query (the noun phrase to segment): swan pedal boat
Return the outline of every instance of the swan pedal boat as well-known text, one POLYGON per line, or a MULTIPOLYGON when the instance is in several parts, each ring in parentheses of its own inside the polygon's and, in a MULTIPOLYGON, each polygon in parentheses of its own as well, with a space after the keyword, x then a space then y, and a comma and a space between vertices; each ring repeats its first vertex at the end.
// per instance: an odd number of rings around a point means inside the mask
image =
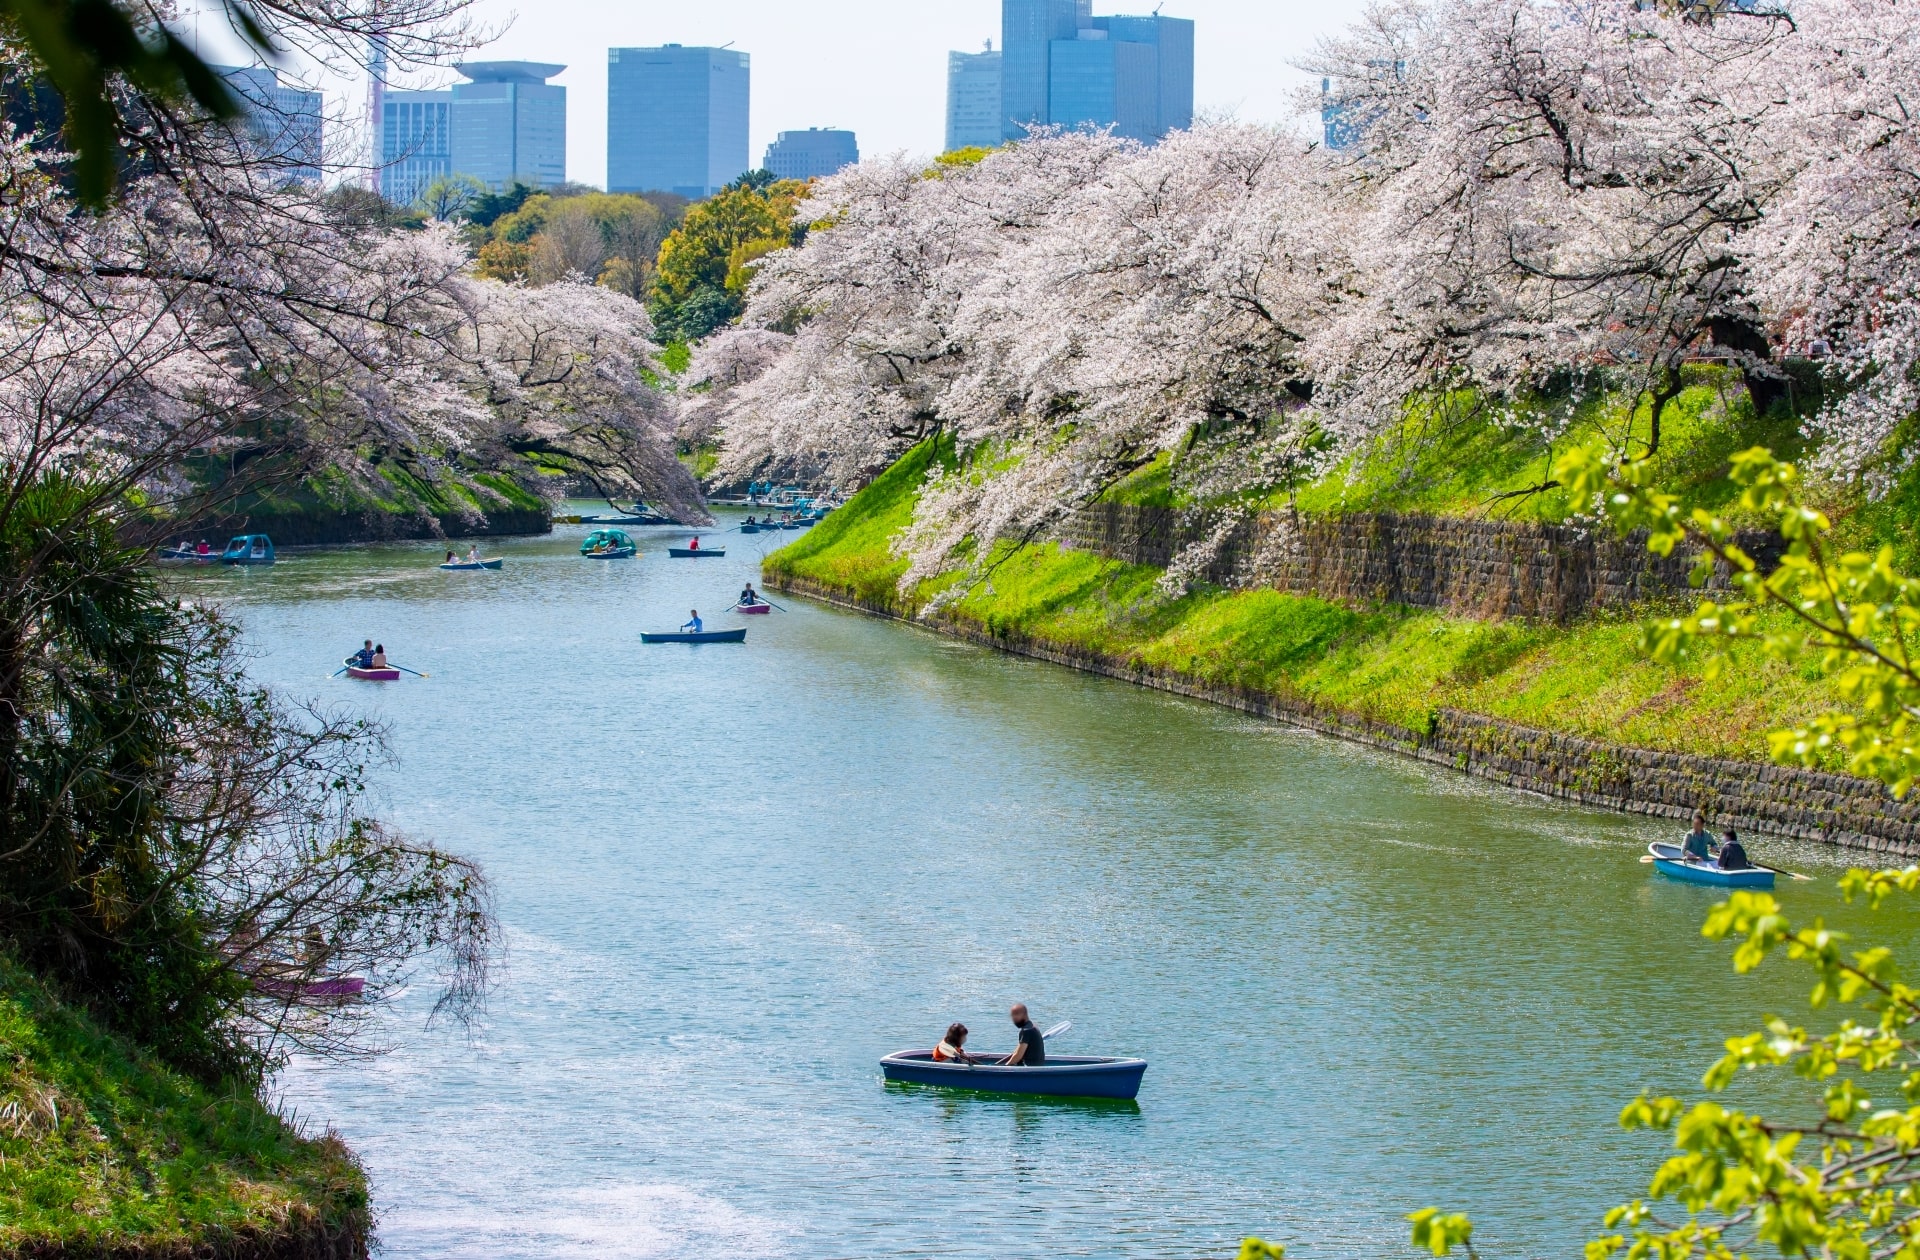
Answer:
POLYGON ((640 635, 642 643, 699 643, 744 642, 746 631, 744 627, 732 629, 698 632, 644 632, 640 635))
POLYGON ((1148 1062, 1136 1058, 1048 1055, 1045 1065, 1008 1067, 988 1060, 973 1065, 957 1062, 934 1062, 931 1049, 893 1052, 879 1061, 886 1080, 1000 1093, 1036 1096, 1135 1099, 1148 1062))
POLYGON ((503 557, 494 559, 471 562, 462 561, 449 563, 443 563, 437 566, 441 570, 448 571, 500 570, 503 566, 503 557))
POLYGON ((1663 842, 1651 842, 1647 849, 1655 859, 1653 864, 1658 871, 1672 878, 1684 881, 1725 887, 1773 889, 1776 877, 1774 870, 1755 866, 1732 870, 1723 869, 1711 862, 1686 857, 1682 846, 1663 842))

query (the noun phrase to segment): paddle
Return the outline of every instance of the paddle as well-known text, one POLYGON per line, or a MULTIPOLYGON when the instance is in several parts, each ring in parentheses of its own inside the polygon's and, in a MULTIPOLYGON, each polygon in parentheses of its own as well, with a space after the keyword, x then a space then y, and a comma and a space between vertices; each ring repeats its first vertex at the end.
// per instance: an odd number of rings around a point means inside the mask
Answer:
POLYGON ((424 678, 429 678, 430 675, 422 672, 413 670, 407 667, 397 665, 397 663, 389 662, 390 667, 424 678))
POLYGON ((1042 1032, 1043 1040, 1049 1040, 1056 1036, 1061 1035, 1072 1029, 1072 1021, 1064 1021, 1042 1032))

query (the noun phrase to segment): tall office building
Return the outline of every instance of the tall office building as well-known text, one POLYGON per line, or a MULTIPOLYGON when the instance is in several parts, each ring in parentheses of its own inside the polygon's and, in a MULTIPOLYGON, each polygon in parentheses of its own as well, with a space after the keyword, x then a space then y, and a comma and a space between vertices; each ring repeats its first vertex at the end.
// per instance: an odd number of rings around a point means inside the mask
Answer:
POLYGON ((766 149, 763 167, 781 179, 804 180, 832 175, 845 167, 860 162, 855 133, 843 130, 811 128, 803 131, 785 131, 766 149))
POLYGON ((945 142, 945 151, 975 146, 992 148, 1003 141, 1002 96, 1002 54, 989 46, 987 50, 976 54, 950 51, 948 62, 947 116, 945 142))
MULTIPOLYGON (((497 192, 519 181, 541 188, 565 182, 565 87, 544 82, 566 68, 562 65, 514 61, 464 63, 453 67, 470 81, 452 86, 449 122, 451 170, 473 176, 497 192)), ((402 94, 389 91, 389 101, 402 94)))
POLYGON ((608 189, 612 192, 668 191, 697 200, 713 195, 748 169, 748 114, 750 94, 750 61, 747 53, 727 49, 670 44, 659 47, 611 48, 608 55, 608 189))
POLYGON ((1003 139, 1020 139, 1031 124, 1071 127, 1112 127, 1117 134, 1151 144, 1169 131, 1192 125, 1194 26, 1190 20, 1157 16, 1092 16, 1088 0, 1003 0, 1002 99, 1003 139))
POLYGON ((1046 125, 1049 121, 1049 44, 1056 40, 1074 40, 1083 25, 1090 25, 1090 0, 1002 0, 1002 137, 1008 141, 1023 138, 1029 125, 1046 125))
POLYGON ((245 147, 252 156, 282 181, 319 183, 323 175, 323 98, 320 92, 282 85, 276 72, 268 68, 214 66, 215 70, 244 102, 245 147))
POLYGON ((452 173, 452 121, 453 96, 451 91, 398 91, 389 89, 383 94, 379 134, 381 153, 378 176, 380 192, 387 200, 399 205, 411 204, 436 179, 452 173))

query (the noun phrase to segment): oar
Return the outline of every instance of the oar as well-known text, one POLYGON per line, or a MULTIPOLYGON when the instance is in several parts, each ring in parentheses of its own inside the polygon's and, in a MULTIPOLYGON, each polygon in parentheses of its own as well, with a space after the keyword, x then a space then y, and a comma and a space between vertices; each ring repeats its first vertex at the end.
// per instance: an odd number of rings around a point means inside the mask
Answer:
POLYGON ((767 598, 763 594, 759 596, 760 602, 765 603, 779 611, 785 612, 789 611, 782 606, 767 598))
POLYGON ((337 677, 345 673, 350 666, 348 665, 344 665, 332 675, 329 677, 337 677))
POLYGON ((429 678, 431 675, 413 670, 407 667, 397 665, 397 663, 389 662, 389 666, 423 678, 429 678))
POLYGON ((1064 1021, 1046 1030, 1041 1034, 1044 1040, 1048 1040, 1063 1034, 1072 1029, 1072 1021, 1064 1021))

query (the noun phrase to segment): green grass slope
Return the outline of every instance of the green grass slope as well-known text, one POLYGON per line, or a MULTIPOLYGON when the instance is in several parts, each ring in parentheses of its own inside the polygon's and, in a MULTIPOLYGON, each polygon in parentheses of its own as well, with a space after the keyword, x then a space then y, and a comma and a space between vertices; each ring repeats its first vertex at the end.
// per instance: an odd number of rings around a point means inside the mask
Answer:
MULTIPOLYGON (((1796 671, 1764 658, 1753 644, 1736 651, 1733 667, 1709 684, 1697 670, 1670 670, 1643 657, 1636 618, 1596 618, 1566 627, 1520 622, 1494 623, 1388 604, 1362 608, 1268 590, 1203 590, 1172 599, 1156 591, 1161 572, 1047 545, 1004 557, 991 576, 943 611, 994 634, 1028 636, 1062 648, 1180 673, 1207 686, 1248 688, 1424 732, 1438 707, 1454 707, 1552 730, 1661 750, 1764 759, 1766 732, 1830 707, 1830 694, 1811 670, 1796 671)), ((896 587, 906 568, 889 543, 909 520, 933 453, 919 447, 798 542, 767 557, 763 569, 770 580, 799 579, 910 615, 952 578, 903 595, 896 587)))
POLYGON ((367 1186, 359 1165, 337 1138, 305 1139, 249 1094, 218 1095, 171 1071, 58 1001, 14 962, 0 954, 0 1257, 358 1255, 369 1226, 367 1186))

